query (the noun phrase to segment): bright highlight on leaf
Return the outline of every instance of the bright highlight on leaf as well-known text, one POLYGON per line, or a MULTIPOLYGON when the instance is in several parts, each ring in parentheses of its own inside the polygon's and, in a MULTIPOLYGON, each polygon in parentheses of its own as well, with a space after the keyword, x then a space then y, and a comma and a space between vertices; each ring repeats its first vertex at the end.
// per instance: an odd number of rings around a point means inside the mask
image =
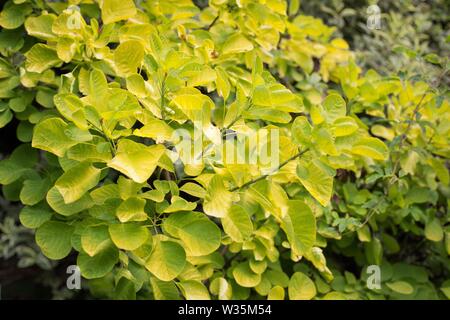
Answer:
POLYGON ((292 300, 309 300, 313 298, 316 294, 316 288, 313 281, 307 276, 301 272, 296 272, 291 278, 289 282, 289 286, 288 290, 289 294, 289 298, 292 300))
POLYGON ((162 281, 170 281, 177 277, 182 271, 186 263, 186 255, 182 246, 173 241, 165 240, 161 237, 154 237, 154 248, 152 253, 145 266, 150 272, 162 281))
POLYGON ((142 144, 134 142, 130 140, 124 139, 118 145, 117 154, 108 164, 108 166, 121 172, 135 181, 135 182, 142 183, 149 179, 156 167, 160 158, 164 154, 165 150, 164 146, 158 145, 146 146, 142 144))

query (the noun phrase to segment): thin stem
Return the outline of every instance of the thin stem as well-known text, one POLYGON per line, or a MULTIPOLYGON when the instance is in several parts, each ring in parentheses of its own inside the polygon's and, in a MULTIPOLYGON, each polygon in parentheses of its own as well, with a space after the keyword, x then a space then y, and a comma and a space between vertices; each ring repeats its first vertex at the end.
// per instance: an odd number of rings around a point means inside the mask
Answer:
MULTIPOLYGON (((404 133, 402 134, 400 142, 398 148, 400 149, 403 145, 407 138, 407 136, 411 128, 415 118, 416 118, 427 92, 425 92, 422 96, 419 102, 414 109, 413 114, 404 133)), ((365 221, 355 230, 358 230, 365 226, 370 220, 378 210, 378 208, 382 201, 381 196, 375 205, 369 212, 366 217, 365 221)), ((396 180, 397 172, 399 170, 400 160, 400 156, 394 164, 392 172, 392 176, 388 183, 388 188, 394 184, 396 180)), ((345 235, 354 231, 349 231, 342 234, 345 235)))
POLYGON ((237 115, 230 124, 223 129, 230 129, 237 121, 241 119, 241 117, 242 113, 248 110, 252 105, 252 103, 251 98, 247 98, 247 100, 246 104, 244 108, 240 113, 238 116, 237 115))
POLYGON ((219 13, 207 27, 205 27, 205 30, 209 31, 215 24, 218 20, 220 15, 219 13))
POLYGON ((296 159, 300 157, 304 154, 310 150, 306 149, 302 151, 291 157, 285 161, 281 163, 278 167, 271 172, 267 174, 261 176, 246 183, 239 187, 235 187, 230 190, 232 192, 248 187, 255 183, 265 179, 271 175, 271 174, 275 173, 291 161, 296 159))
MULTIPOLYGON (((415 118, 416 118, 423 101, 427 93, 426 91, 422 96, 419 102, 416 106, 413 112, 413 114, 410 120, 404 133, 402 134, 400 142, 398 148, 399 149, 402 147, 407 138, 407 136, 411 128, 415 118)), ((394 164, 393 170, 392 172, 393 176, 388 184, 391 185, 395 182, 396 173, 398 169, 400 162, 400 158, 399 156, 394 164)))
POLYGON ((160 105, 161 111, 161 116, 164 121, 165 117, 165 99, 166 83, 167 73, 165 73, 161 83, 160 93, 161 99, 161 107, 160 105))

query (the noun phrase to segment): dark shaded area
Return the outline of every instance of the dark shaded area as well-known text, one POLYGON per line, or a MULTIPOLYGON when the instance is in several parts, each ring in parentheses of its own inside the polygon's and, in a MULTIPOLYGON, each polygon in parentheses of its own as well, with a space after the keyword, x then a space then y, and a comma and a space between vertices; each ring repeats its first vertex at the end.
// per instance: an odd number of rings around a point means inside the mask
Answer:
POLYGON ((21 144, 21 142, 17 139, 16 134, 17 129, 19 122, 18 120, 14 118, 8 125, 1 129, 0 140, 0 159, 3 158, 7 157, 15 148, 21 144))

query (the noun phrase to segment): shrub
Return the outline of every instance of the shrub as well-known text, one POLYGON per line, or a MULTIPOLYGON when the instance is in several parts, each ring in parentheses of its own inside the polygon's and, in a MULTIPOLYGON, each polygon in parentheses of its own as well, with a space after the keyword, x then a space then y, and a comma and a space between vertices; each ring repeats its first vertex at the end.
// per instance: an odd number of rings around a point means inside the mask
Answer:
MULTIPOLYGON (((95 297, 121 299, 150 298, 159 299, 242 299, 266 297, 270 299, 441 297, 449 290, 444 283, 442 293, 434 289, 448 277, 448 194, 449 106, 446 92, 431 89, 426 83, 398 77, 384 78, 372 71, 362 75, 346 42, 319 19, 298 14, 298 1, 212 1, 205 7, 188 1, 136 2, 128 0, 95 1, 48 2, 8 1, 1 12, 1 123, 3 127, 14 118, 19 121, 17 136, 23 143, 7 159, 0 162, 0 179, 6 199, 23 203, 20 220, 25 227, 36 230, 35 239, 45 256, 57 261, 76 251, 76 263, 95 297), (422 268, 412 265, 421 258, 392 265, 386 257, 397 257, 400 237, 424 237, 434 261, 425 261, 422 268), (348 269, 373 264, 381 265, 385 271, 382 289, 370 289, 348 269), (425 276, 410 278, 418 267, 425 276), (344 265, 339 257, 351 257, 352 263, 344 265), (435 276, 435 267, 443 271, 443 276, 435 276)), ((448 63, 437 56, 427 57, 442 68, 445 77, 448 63)))

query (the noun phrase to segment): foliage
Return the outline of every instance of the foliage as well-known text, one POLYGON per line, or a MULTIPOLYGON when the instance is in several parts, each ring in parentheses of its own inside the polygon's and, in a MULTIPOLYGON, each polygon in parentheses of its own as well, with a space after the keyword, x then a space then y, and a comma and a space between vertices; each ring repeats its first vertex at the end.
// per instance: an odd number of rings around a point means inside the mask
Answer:
POLYGON ((325 0, 320 2, 310 1, 302 1, 302 8, 305 13, 320 17, 328 24, 336 27, 336 32, 348 41, 351 47, 355 50, 359 65, 366 69, 373 68, 383 75, 402 72, 411 76, 419 74, 430 77, 439 73, 439 69, 429 64, 422 64, 420 57, 429 54, 438 52, 441 56, 448 56, 450 52, 448 25, 449 8, 443 0, 423 1, 410 0, 390 1, 365 1, 325 0), (375 4, 379 6, 381 23, 380 29, 368 29, 367 20, 370 13, 369 6, 375 4))
POLYGON ((446 88, 440 85, 448 70, 448 59, 417 53, 424 61, 439 68, 441 77, 433 86, 405 75, 384 77, 371 70, 362 74, 347 43, 319 19, 298 13, 298 1, 210 1, 209 6, 197 6, 190 1, 134 2, 130 0, 77 1, 57 2, 9 0, 0 15, 1 127, 15 118, 19 122, 17 134, 22 143, 0 166, 0 182, 6 199, 24 204, 19 220, 26 228, 35 229, 35 240, 44 255, 53 260, 63 259, 75 252, 77 264, 93 295, 100 298, 129 299, 242 299, 266 297, 270 299, 442 298, 448 295, 449 241, 448 216, 449 182, 448 166, 450 109, 446 88), (358 280, 349 268, 359 271, 374 263, 383 269, 382 290, 366 288, 366 272, 358 280), (420 247, 427 257, 416 257, 408 243, 411 237, 421 238, 420 247), (343 258, 353 261, 343 266, 343 258), (238 158, 242 149, 247 156, 238 158))

